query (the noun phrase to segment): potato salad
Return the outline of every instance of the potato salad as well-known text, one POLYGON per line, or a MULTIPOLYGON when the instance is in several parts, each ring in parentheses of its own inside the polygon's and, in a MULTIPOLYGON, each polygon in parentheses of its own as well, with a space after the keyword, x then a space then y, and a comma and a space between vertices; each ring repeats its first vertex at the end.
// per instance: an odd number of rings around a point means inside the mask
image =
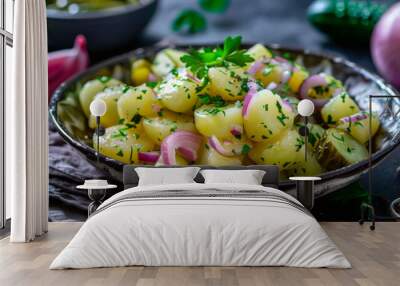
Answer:
MULTIPOLYGON (((182 51, 169 48, 162 50, 152 59, 137 59, 132 62, 129 84, 107 76, 101 76, 85 83, 80 90, 79 99, 90 128, 96 129, 96 120, 90 113, 89 104, 96 99, 102 99, 108 108, 99 121, 103 129, 99 139, 99 149, 102 154, 127 164, 174 165, 186 165, 190 164, 219 166, 228 165, 272 164, 279 166, 283 177, 297 175, 316 175, 364 160, 368 155, 367 147, 370 125, 374 136, 381 125, 377 116, 362 110, 347 92, 342 82, 331 75, 322 73, 314 74, 288 56, 274 55, 263 44, 257 44, 248 49, 241 49, 241 37, 227 37, 221 47, 182 51), (304 127, 304 119, 297 113, 297 105, 301 99, 308 99, 314 102, 315 111, 308 125, 308 153, 305 161, 305 139, 298 131, 304 127)), ((93 147, 97 148, 97 133, 93 132, 93 147)))

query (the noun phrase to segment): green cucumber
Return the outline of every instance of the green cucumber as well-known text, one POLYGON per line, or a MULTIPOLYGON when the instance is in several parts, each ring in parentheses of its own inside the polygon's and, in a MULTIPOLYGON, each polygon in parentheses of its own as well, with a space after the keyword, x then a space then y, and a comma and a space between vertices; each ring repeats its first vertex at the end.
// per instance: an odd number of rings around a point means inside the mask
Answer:
POLYGON ((368 43, 374 27, 380 18, 389 6, 386 4, 369 1, 339 0, 315 0, 310 6, 308 10, 308 20, 313 26, 322 32, 327 34, 333 39, 339 42, 355 45, 359 44, 359 45, 368 43))

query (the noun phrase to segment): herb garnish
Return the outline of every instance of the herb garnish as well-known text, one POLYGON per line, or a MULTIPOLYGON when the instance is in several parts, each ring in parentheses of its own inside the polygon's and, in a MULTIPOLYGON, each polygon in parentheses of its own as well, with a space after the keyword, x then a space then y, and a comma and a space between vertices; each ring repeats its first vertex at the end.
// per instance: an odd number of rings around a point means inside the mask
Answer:
POLYGON ((147 82, 146 85, 147 87, 154 88, 157 86, 158 82, 147 82))
POLYGON ((296 142, 298 143, 295 144, 296 150, 296 152, 299 152, 302 147, 305 143, 303 139, 301 138, 296 138, 296 142))
POLYGON ((139 123, 141 119, 141 115, 137 114, 136 114, 132 117, 131 121, 135 123, 136 124, 138 124, 139 123))
POLYGON ((226 67, 231 64, 233 64, 242 67, 248 63, 254 60, 251 56, 247 54, 245 49, 240 49, 241 41, 241 36, 234 37, 227 37, 224 41, 223 48, 219 47, 214 49, 206 48, 199 50, 194 49, 190 50, 188 55, 185 55, 180 58, 182 62, 184 62, 187 68, 189 68, 200 80, 208 76, 208 69, 212 67, 226 67))
POLYGON ((202 95, 198 95, 200 102, 202 105, 213 104, 217 107, 222 107, 226 105, 226 103, 222 98, 221 96, 211 96, 208 94, 204 94, 202 95))
POLYGON ((328 125, 332 125, 336 124, 336 121, 334 121, 332 116, 330 113, 327 118, 327 123, 328 125))
POLYGON ((248 154, 251 149, 251 148, 248 144, 244 144, 242 147, 241 154, 245 155, 248 154))

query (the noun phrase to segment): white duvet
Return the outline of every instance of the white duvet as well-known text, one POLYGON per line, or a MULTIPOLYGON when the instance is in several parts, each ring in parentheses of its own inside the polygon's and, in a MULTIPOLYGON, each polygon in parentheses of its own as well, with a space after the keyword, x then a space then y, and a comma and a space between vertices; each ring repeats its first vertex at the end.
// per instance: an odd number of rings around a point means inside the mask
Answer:
POLYGON ((253 185, 211 184, 180 184, 173 185, 137 187, 126 190, 114 196, 101 205, 98 212, 87 220, 73 239, 51 264, 50 269, 108 267, 135 265, 156 266, 281 266, 349 268, 350 264, 313 217, 293 206, 278 200, 265 200, 261 198, 207 197, 144 198, 135 200, 120 200, 137 192, 179 190, 206 192, 210 190, 223 191, 264 191, 272 195, 279 195, 287 200, 299 204, 294 198, 276 189, 253 185))

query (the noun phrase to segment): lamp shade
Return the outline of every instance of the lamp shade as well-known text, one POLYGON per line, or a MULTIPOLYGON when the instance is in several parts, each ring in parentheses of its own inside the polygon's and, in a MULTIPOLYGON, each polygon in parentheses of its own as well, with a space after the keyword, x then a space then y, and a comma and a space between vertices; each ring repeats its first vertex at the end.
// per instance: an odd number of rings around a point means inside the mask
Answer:
POLYGON ((106 113, 107 108, 106 104, 103 100, 99 99, 96 99, 92 101, 90 105, 90 111, 92 115, 97 117, 102 116, 106 113))
POLYGON ((311 116, 314 112, 314 104, 311 100, 307 99, 302 99, 298 104, 298 108, 297 106, 298 112, 301 116, 306 117, 311 116))

